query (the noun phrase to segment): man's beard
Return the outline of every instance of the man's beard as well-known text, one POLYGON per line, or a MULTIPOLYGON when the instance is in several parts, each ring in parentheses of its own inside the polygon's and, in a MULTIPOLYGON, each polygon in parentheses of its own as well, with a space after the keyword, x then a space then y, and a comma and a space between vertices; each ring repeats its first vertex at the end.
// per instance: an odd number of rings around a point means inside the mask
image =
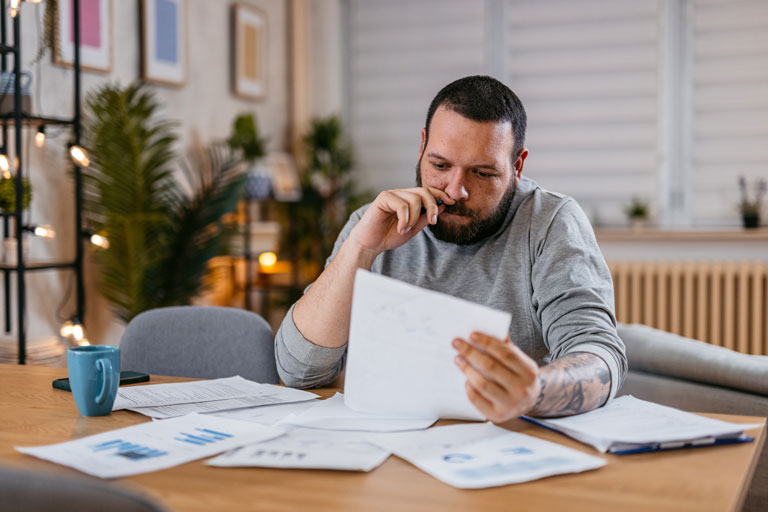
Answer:
MULTIPOLYGON (((471 245, 479 242, 495 234, 502 224, 510 208, 516 187, 513 180, 508 189, 502 197, 495 209, 485 218, 480 218, 480 213, 467 207, 463 201, 458 201, 452 205, 445 204, 445 208, 438 218, 437 225, 428 224, 428 227, 436 238, 441 241, 461 245, 471 245), (447 213, 451 213, 470 218, 470 223, 457 225, 441 222, 440 217, 447 213)), ((416 167, 416 180, 417 186, 422 187, 420 167, 421 160, 416 167)))

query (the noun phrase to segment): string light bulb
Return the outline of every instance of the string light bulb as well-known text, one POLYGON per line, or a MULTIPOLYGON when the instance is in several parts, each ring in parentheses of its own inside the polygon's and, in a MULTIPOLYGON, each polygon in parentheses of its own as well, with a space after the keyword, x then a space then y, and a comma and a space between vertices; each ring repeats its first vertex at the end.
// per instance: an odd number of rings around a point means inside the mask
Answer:
POLYGON ((60 335, 64 338, 71 339, 78 345, 85 345, 89 344, 85 334, 84 328, 80 321, 75 317, 63 323, 60 330, 60 335))
POLYGON ((5 153, 0 153, 0 171, 2 174, 3 178, 7 179, 11 178, 10 167, 10 161, 5 153))
POLYGON ((68 338, 72 336, 73 330, 74 325, 72 320, 67 320, 67 321, 63 323, 60 329, 60 335, 65 338, 68 338))
POLYGON ((48 238, 53 239, 56 235, 55 230, 51 226, 47 225, 34 225, 26 228, 30 231, 36 236, 44 238, 48 238))
POLYGON ((92 234, 89 239, 92 244, 103 249, 109 249, 109 242, 105 235, 98 234, 92 234))
POLYGON ((87 167, 90 165, 90 161, 86 151, 80 146, 72 144, 69 149, 70 155, 72 159, 78 166, 83 167, 87 167))
POLYGON ((9 0, 9 13, 12 18, 14 18, 17 16, 21 1, 22 0, 9 0))
POLYGON ((46 129, 44 125, 41 125, 35 135, 35 144, 38 148, 42 148, 44 146, 46 137, 46 129))

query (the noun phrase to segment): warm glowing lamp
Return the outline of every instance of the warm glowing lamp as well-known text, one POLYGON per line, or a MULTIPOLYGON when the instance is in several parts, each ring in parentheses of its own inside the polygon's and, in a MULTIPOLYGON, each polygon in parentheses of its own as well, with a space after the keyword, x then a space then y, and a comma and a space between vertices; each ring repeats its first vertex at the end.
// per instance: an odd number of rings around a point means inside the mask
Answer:
POLYGON ((264 252, 259 255, 258 260, 261 267, 268 268, 274 266, 277 261, 277 255, 273 252, 264 252))

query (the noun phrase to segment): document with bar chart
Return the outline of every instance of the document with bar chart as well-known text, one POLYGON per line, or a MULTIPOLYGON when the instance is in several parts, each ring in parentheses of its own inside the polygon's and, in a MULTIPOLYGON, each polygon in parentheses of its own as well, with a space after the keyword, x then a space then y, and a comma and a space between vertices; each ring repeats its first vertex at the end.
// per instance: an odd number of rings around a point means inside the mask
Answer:
POLYGON ((73 441, 38 447, 16 447, 17 451, 72 468, 100 478, 115 478, 154 471, 168 468, 250 444, 265 441, 283 435, 284 429, 258 425, 248 422, 199 414, 191 414, 171 419, 151 422, 102 433, 73 441))

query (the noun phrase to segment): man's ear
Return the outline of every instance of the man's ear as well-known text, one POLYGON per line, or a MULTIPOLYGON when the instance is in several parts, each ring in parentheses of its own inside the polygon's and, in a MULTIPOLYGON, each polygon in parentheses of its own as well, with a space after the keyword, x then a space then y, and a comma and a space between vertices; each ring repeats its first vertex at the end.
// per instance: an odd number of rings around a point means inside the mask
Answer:
POLYGON ((513 179, 516 185, 518 184, 521 178, 525 160, 530 152, 526 149, 528 148, 523 148, 520 153, 514 165, 513 174, 513 179))
POLYGON ((426 138, 426 130, 424 127, 421 132, 421 143, 418 158, 418 160, 421 160, 425 148, 426 138))

